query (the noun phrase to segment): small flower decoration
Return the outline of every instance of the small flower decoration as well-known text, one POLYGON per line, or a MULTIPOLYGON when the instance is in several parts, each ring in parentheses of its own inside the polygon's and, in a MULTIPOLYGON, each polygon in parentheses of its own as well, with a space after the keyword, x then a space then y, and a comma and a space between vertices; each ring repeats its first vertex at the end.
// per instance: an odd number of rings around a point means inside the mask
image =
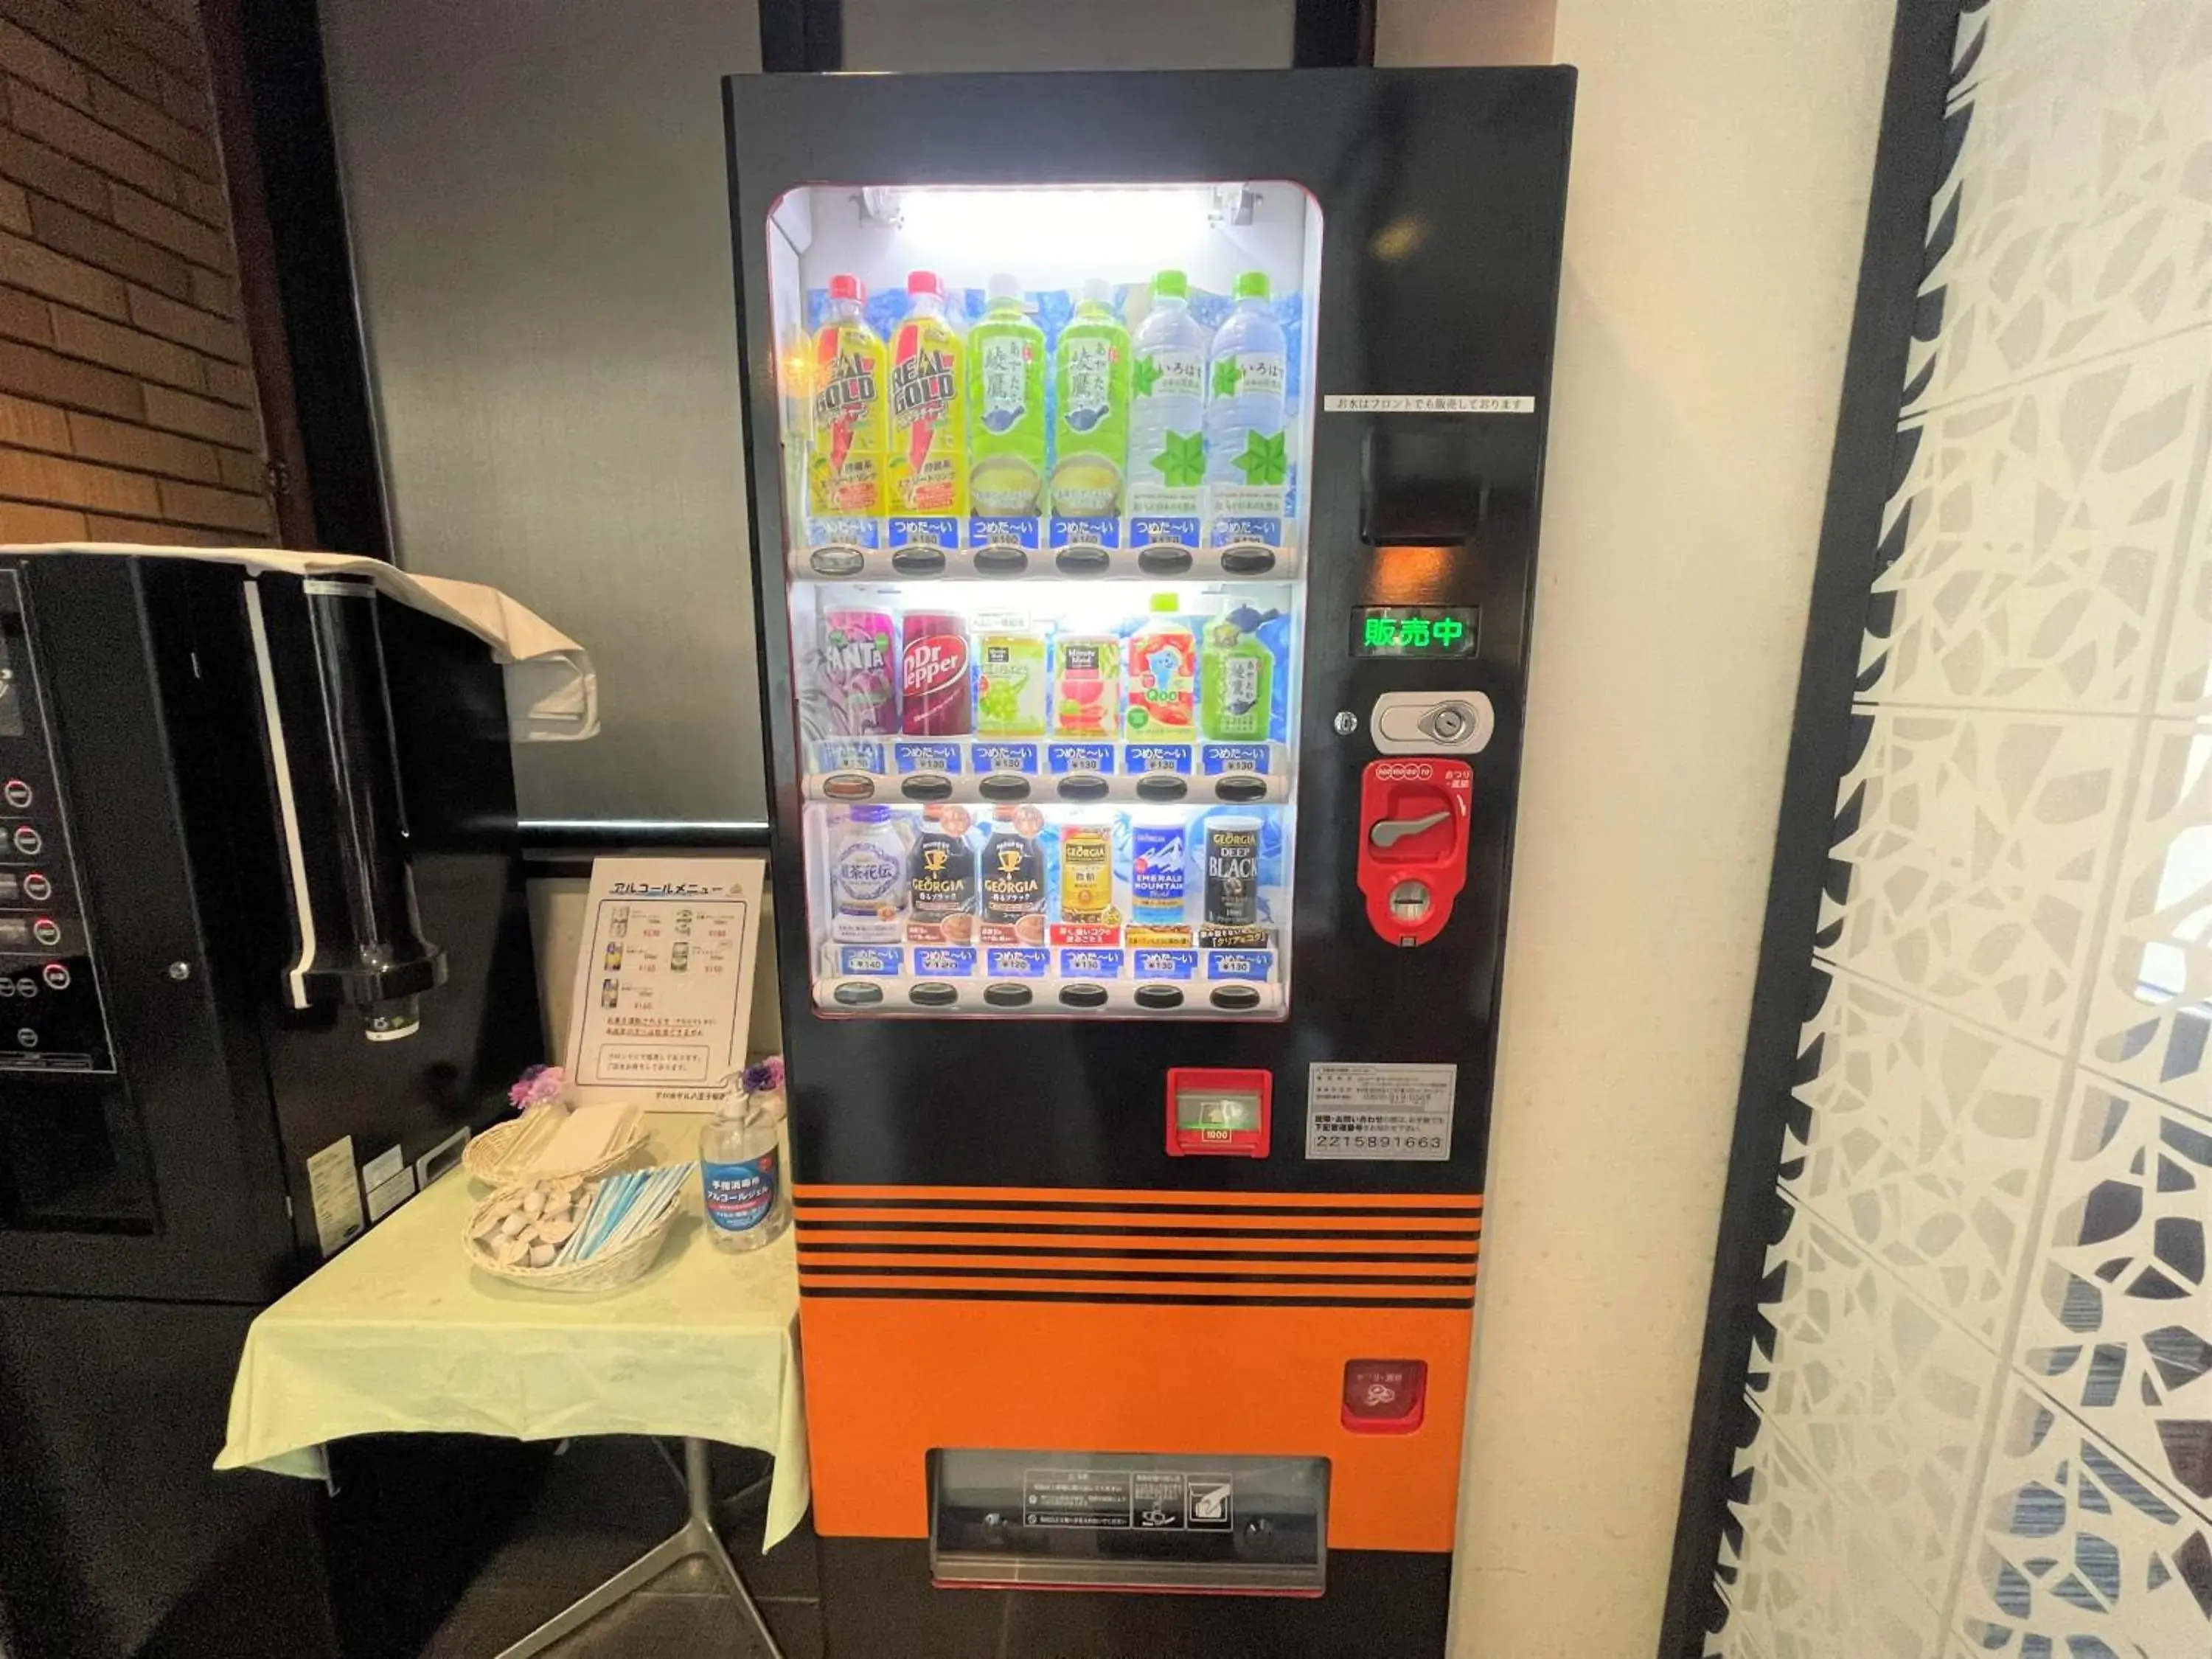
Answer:
POLYGON ((511 1103, 524 1111, 553 1103, 560 1098, 566 1085, 566 1073, 563 1067, 540 1064, 529 1066, 509 1088, 508 1096, 511 1103))
POLYGON ((740 1079, 741 1088, 748 1096, 780 1092, 785 1085, 785 1067, 781 1055, 773 1055, 744 1068, 740 1079))

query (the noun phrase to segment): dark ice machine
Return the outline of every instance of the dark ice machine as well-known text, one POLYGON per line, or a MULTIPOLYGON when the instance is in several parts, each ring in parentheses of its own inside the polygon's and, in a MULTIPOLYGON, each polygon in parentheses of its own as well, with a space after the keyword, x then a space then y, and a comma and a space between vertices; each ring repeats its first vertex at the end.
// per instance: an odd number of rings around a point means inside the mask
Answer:
MULTIPOLYGON (((244 1331, 261 1305, 450 1165, 544 1043, 522 885, 501 671, 475 636, 380 595, 371 580, 184 557, 0 551, 0 1631, 10 1659, 112 1659, 135 1654, 313 1655, 401 1650, 407 1621, 459 1568, 440 1567, 365 1619, 347 1611, 356 1564, 434 1555, 459 1506, 427 1502, 422 1525, 356 1548, 347 1505, 303 1483, 212 1472, 244 1331)), ((407 1480, 358 1466, 356 1504, 407 1480)))

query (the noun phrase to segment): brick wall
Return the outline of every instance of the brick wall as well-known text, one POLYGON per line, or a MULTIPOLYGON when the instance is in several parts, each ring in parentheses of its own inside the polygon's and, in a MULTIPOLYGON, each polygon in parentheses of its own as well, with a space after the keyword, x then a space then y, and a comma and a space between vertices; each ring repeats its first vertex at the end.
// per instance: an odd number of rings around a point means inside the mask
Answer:
POLYGON ((255 388, 240 307, 237 262, 195 0, 0 0, 0 543, 76 539, 237 544, 275 540, 255 388))

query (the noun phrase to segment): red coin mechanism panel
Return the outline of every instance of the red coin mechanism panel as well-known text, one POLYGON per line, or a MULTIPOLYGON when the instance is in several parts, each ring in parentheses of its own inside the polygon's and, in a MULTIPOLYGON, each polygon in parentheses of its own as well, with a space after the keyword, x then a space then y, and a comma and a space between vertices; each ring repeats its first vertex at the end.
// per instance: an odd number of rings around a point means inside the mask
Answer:
POLYGON ((1387 941, 1401 946, 1419 946, 1434 939, 1445 925, 1464 884, 1471 815, 1473 768, 1462 760, 1395 756, 1371 762, 1365 767, 1362 784, 1358 878, 1371 927, 1387 941))
POLYGON ((1264 1069, 1173 1068, 1167 1073, 1166 1151, 1170 1156, 1267 1156, 1270 1144, 1272 1074, 1264 1069))

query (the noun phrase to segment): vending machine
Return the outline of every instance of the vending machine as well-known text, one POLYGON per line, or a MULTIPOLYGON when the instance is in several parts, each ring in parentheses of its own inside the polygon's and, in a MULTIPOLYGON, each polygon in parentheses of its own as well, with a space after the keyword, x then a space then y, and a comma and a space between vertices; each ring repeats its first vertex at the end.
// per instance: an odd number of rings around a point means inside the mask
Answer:
POLYGON ((1215 1659, 1242 1654, 1442 1655, 1449 1595, 1574 79, 1545 70, 732 78, 726 84, 761 639, 773 759, 773 863, 791 1091, 803 1349, 828 1645, 840 1659, 1215 1659))

